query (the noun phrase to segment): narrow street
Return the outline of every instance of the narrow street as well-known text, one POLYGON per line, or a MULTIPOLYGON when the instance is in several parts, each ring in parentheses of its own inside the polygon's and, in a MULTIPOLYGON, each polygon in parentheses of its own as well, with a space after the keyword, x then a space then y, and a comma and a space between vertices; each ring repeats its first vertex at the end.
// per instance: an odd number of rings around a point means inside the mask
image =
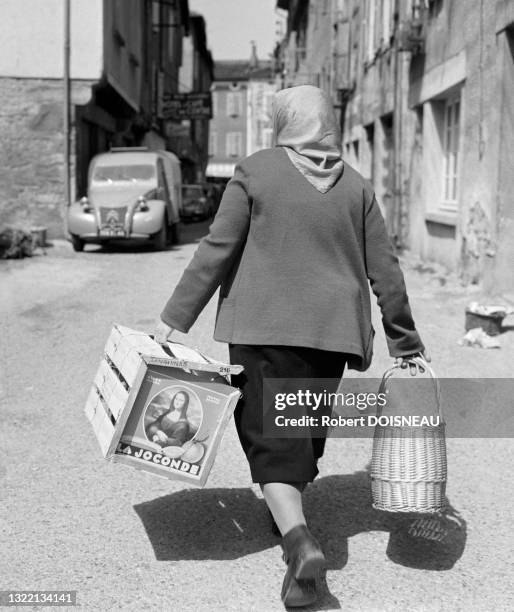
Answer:
MULTIPOLYGON (((161 253, 132 246, 106 249, 91 245, 77 255, 64 240, 31 259, 0 262, 0 329, 2 360, 2 434, 0 450, 2 558, 0 563, 1 589, 75 590, 81 610, 281 611, 280 589, 285 568, 278 539, 271 534, 265 504, 251 479, 231 421, 206 488, 201 491, 104 461, 83 409, 110 327, 114 322, 149 332, 208 223, 184 225, 182 244, 161 253)), ((327 590, 315 610, 380 611, 505 611, 514 609, 511 581, 514 569, 510 538, 512 526, 511 473, 514 451, 511 439, 448 439, 449 480, 448 497, 467 525, 467 537, 462 555, 446 568, 412 568, 393 562, 387 554, 392 523, 371 508, 367 469, 371 454, 371 439, 328 441, 319 479, 305 493, 306 513, 328 557, 327 590)), ((471 294, 451 281, 445 284, 433 274, 410 268, 405 275, 417 325, 432 355, 434 370, 449 377, 511 377, 514 358, 514 331, 501 334, 501 350, 484 350, 459 347, 457 342, 464 332, 464 308, 471 294)), ((177 333, 176 337, 218 359, 227 359, 226 347, 211 340, 216 303, 212 300, 187 337, 177 333)), ((375 311, 376 346, 371 374, 379 376, 389 363, 379 317, 375 311)))

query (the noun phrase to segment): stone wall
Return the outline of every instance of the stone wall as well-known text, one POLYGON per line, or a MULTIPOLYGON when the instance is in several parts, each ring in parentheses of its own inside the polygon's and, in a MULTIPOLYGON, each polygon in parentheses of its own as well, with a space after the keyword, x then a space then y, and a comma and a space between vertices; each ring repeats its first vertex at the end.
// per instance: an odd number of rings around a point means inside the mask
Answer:
MULTIPOLYGON (((47 227, 49 239, 65 236, 65 183, 63 109, 63 81, 51 79, 30 79, 0 78, 0 221, 2 225, 13 224, 28 228, 39 225, 47 227)), ((71 157, 71 184, 72 200, 75 196, 75 137, 73 117, 74 104, 87 104, 91 93, 91 83, 79 81, 72 84, 71 125, 70 145, 71 157)))
POLYGON ((63 221, 63 212, 65 208, 63 112, 63 83, 56 80, 46 80, 1 78, 0 83, 0 135, 1 141, 0 160, 0 217, 2 225, 13 224, 24 226, 43 225, 47 227, 49 237, 62 236, 64 232, 63 221))

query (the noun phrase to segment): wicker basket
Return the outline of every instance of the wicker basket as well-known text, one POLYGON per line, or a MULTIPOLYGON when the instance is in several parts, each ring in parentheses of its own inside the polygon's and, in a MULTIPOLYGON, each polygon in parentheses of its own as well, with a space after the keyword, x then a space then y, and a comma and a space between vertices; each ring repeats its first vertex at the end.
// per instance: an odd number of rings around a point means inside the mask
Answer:
MULTIPOLYGON (((376 425, 374 434, 371 467, 371 481, 373 508, 390 512, 441 513, 446 507, 445 491, 447 476, 447 468, 445 434, 445 425, 442 419, 439 384, 433 372, 425 361, 415 357, 412 361, 429 372, 434 384, 434 396, 440 421, 438 425, 431 426, 409 427, 389 425, 376 425)), ((385 373, 382 381, 381 390, 387 390, 387 382, 397 370, 397 365, 385 373)), ((381 416, 380 408, 377 416, 381 416)))

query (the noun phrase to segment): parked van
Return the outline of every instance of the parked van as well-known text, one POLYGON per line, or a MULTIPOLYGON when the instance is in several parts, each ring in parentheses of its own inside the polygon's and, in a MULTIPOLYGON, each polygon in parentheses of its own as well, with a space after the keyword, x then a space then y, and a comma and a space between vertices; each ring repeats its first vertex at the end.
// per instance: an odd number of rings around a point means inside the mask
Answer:
POLYGON ((176 244, 179 240, 179 226, 182 197, 180 161, 173 153, 164 151, 154 151, 141 147, 112 149, 93 158, 89 168, 87 196, 70 206, 68 213, 68 229, 74 250, 82 251, 86 243, 103 243, 115 240, 133 240, 150 241, 157 250, 164 250, 168 244, 176 244))

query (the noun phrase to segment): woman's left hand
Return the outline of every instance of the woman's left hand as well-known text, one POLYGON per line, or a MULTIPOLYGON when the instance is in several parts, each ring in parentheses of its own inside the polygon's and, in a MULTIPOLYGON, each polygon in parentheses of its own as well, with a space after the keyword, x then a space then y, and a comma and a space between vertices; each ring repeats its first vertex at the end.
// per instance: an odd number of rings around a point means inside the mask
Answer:
POLYGON ((165 344, 168 340, 170 336, 174 329, 165 323, 161 320, 159 320, 156 325, 154 333, 154 340, 160 344, 165 344))
POLYGON ((415 377, 418 372, 418 367, 420 373, 424 373, 425 369, 420 365, 418 365, 410 360, 411 358, 416 357, 420 357, 427 362, 431 362, 431 357, 428 352, 425 350, 421 352, 409 355, 403 357, 399 357, 395 359, 395 366, 404 369, 408 367, 411 375, 415 377))

